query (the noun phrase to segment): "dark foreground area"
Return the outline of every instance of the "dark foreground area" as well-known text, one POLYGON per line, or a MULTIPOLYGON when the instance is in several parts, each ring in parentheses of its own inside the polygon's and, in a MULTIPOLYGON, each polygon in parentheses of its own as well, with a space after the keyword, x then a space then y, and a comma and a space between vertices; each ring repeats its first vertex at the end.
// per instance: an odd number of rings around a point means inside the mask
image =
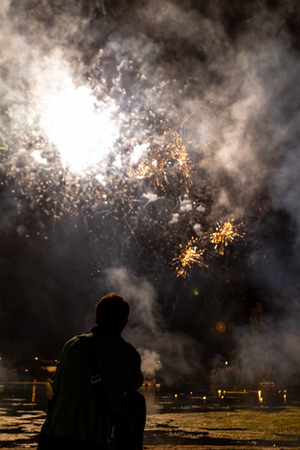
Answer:
MULTIPOLYGON (((202 445, 150 445, 144 446, 144 450, 229 450, 235 448, 232 445, 228 446, 203 445, 202 445)), ((274 446, 270 447, 260 446, 255 446, 255 449, 260 450, 274 450, 274 448, 280 448, 280 450, 286 450, 291 447, 281 447, 283 446, 278 447, 274 446)), ((253 446, 238 446, 237 449, 242 450, 248 450, 253 449, 253 446)), ((29 447, 24 448, 16 447, 19 450, 25 450, 29 447)), ((11 450, 11 447, 7 448, 3 448, 2 450, 11 450)), ((300 448, 297 446, 293 448, 300 448)))
MULTIPOLYGON (((225 411, 227 410, 161 414, 148 416, 145 433, 144 448, 150 450, 165 450, 172 449, 177 450, 182 449, 186 450, 207 449, 249 449, 254 447, 263 449, 278 448, 282 449, 295 448, 300 448, 300 409, 291 407, 283 410, 273 409, 274 410, 247 411, 238 409, 233 411, 225 411)), ((30 448, 35 449, 38 437, 38 424, 42 423, 43 417, 33 419, 27 415, 28 426, 27 430, 18 427, 18 423, 8 420, 5 425, 1 420, 1 429, 2 435, 0 443, 1 448, 21 450, 30 448), (35 430, 31 429, 35 422, 35 430)), ((27 422, 25 417, 22 422, 27 422)))
MULTIPOLYGON (((176 450, 241 449, 260 448, 264 450, 278 448, 283 449, 300 448, 300 407, 298 402, 285 397, 283 403, 269 404, 260 402, 256 392, 226 393, 223 400, 217 396, 210 398, 197 391, 175 392, 162 392, 152 388, 145 388, 143 392, 147 401, 147 419, 144 438, 144 448, 150 450, 176 450), (252 399, 249 405, 240 400, 245 397, 252 399)), ((36 449, 40 429, 45 418, 45 402, 51 392, 47 383, 18 383, 2 385, 0 403, 0 448, 4 450, 13 448, 17 450, 36 449)))

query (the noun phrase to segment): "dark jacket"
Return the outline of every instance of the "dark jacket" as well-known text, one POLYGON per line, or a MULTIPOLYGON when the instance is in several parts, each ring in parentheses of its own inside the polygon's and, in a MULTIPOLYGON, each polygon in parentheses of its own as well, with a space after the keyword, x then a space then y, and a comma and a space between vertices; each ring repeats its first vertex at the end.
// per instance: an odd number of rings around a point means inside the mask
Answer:
MULTIPOLYGON (((50 382, 54 392, 59 395, 42 428, 42 434, 67 438, 79 439, 83 441, 100 445, 103 440, 103 431, 102 422, 99 416, 94 390, 90 380, 90 366, 88 357, 87 342, 88 338, 85 334, 74 337, 66 343, 54 374, 50 382)), ((96 326, 92 331, 95 337, 98 363, 104 390, 111 410, 117 414, 123 410, 121 405, 124 393, 132 390, 136 390, 143 384, 143 378, 140 367, 141 359, 139 354, 132 345, 123 339, 120 335, 114 336, 102 335, 96 326)))

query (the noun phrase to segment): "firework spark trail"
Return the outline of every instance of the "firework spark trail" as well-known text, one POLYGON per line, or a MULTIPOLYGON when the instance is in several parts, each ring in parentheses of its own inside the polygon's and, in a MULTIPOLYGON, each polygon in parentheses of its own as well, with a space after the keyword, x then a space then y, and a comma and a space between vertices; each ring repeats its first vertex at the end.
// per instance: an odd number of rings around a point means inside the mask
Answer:
POLYGON ((130 231, 130 232, 134 239, 139 249, 141 250, 141 247, 136 237, 136 235, 130 224, 127 219, 125 215, 124 214, 123 219, 130 231))

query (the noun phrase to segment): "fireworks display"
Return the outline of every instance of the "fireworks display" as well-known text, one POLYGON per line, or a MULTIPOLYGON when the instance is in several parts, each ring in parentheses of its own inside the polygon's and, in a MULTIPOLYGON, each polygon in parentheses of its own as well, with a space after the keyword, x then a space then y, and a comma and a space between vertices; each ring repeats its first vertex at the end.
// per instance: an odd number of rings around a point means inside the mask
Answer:
POLYGON ((209 232, 205 233, 202 239, 193 238, 181 252, 180 256, 174 258, 174 265, 176 268, 177 276, 183 276, 184 278, 188 275, 188 271, 195 263, 203 267, 207 267, 204 257, 204 252, 208 253, 208 244, 210 243, 214 244, 214 249, 218 255, 223 255, 228 244, 240 238, 244 238, 246 233, 244 232, 245 224, 241 223, 235 223, 234 216, 231 219, 223 224, 221 219, 217 225, 215 232, 209 232))
POLYGON ((201 266, 205 266, 204 262, 203 257, 205 249, 199 249, 197 241, 198 240, 192 239, 188 244, 181 252, 179 256, 174 258, 174 264, 176 267, 177 276, 181 276, 185 278, 187 276, 188 270, 192 268, 194 264, 201 266))
MULTIPOLYGON (((291 304, 298 305, 298 254, 299 192, 297 97, 300 65, 296 55, 299 47, 285 36, 295 17, 292 1, 283 6, 246 7, 231 2, 107 1, 5 1, 0 4, 1 54, 0 163, 1 249, 0 262, 3 275, 3 317, 15 317, 14 304, 22 291, 24 323, 38 316, 46 333, 56 340, 49 316, 67 317, 75 309, 74 316, 83 317, 87 307, 101 291, 116 290, 133 301, 133 329, 142 316, 139 338, 147 350, 146 334, 160 354, 160 324, 186 331, 198 339, 222 338, 224 343, 231 331, 230 320, 248 321, 251 310, 264 292, 264 302, 277 305, 289 292, 291 304)), ((7 325, 0 337, 10 339, 14 334, 7 325)), ((179 354, 187 354, 178 342, 179 354)))
POLYGON ((235 239, 245 237, 245 232, 241 230, 244 226, 244 223, 234 224, 234 218, 231 219, 223 224, 221 219, 218 223, 214 232, 209 235, 210 242, 214 244, 214 248, 220 255, 224 255, 225 250, 229 243, 235 240, 235 239))
MULTIPOLYGON (((22 214, 16 225, 17 233, 30 238, 30 221, 27 214, 35 214, 39 217, 37 233, 48 239, 49 228, 54 230, 61 221, 77 227, 75 219, 84 219, 88 226, 89 231, 97 236, 102 236, 108 219, 114 222, 114 227, 119 230, 118 235, 125 237, 125 241, 133 237, 138 249, 143 249, 144 253, 155 246, 158 238, 164 240, 171 260, 177 261, 176 275, 186 277, 193 265, 203 266, 204 250, 197 247, 198 239, 194 230, 195 236, 182 251, 181 255, 176 258, 174 254, 185 217, 194 216, 194 221, 205 209, 202 202, 198 204, 189 197, 189 190, 195 195, 191 170, 191 159, 186 150, 181 137, 178 133, 168 130, 161 135, 132 149, 117 146, 117 151, 107 152, 106 147, 102 142, 96 147, 98 129, 95 124, 90 130, 84 123, 77 123, 75 119, 73 139, 80 146, 74 147, 64 146, 70 135, 70 130, 62 127, 62 119, 58 120, 56 127, 53 121, 51 131, 58 138, 56 148, 39 125, 28 124, 24 133, 17 134, 17 139, 6 146, 1 167, 6 180, 2 183, 11 188, 11 192, 22 214), (151 206, 161 201, 165 204, 163 209, 151 206), (84 135, 77 138, 81 125, 84 135), (85 142, 85 132, 90 134, 85 142), (141 235, 141 221, 144 230, 141 235), (153 226, 157 231, 152 234, 153 226), (85 147, 92 149, 86 152, 85 147), (62 145, 63 151, 58 150, 62 145)), ((233 223, 233 219, 223 224, 220 220, 215 233, 210 234, 210 240, 215 246, 219 254, 224 254, 225 247, 236 238, 245 235, 237 230, 241 227, 233 223)), ((107 248, 112 248, 118 238, 106 233, 107 248)), ((65 98, 66 102, 76 103, 76 95, 74 90, 75 97, 70 99, 70 92, 65 98)), ((60 103, 58 105, 58 112, 68 106, 60 103)), ((189 225, 184 232, 192 231, 189 225)), ((96 274, 100 272, 97 261, 96 274)), ((72 130, 74 125, 66 123, 72 130)), ((118 242, 123 248, 125 242, 118 242)), ((197 222, 193 228, 197 230, 197 222)), ((51 115, 57 115, 52 110, 51 115)))
MULTIPOLYGON (((165 191, 167 184, 174 184, 174 179, 176 176, 176 182, 181 184, 186 192, 188 192, 189 186, 192 182, 190 177, 191 163, 190 158, 182 142, 182 137, 175 133, 173 138, 160 146, 154 145, 151 146, 146 159, 140 163, 139 163, 134 175, 139 179, 146 178, 150 180, 153 179, 157 187, 165 191)), ((171 133, 166 133, 165 136, 172 135, 171 133)))
MULTIPOLYGON (((166 73, 163 82, 150 77, 151 69, 148 65, 156 51, 156 46, 146 45, 138 56, 135 49, 142 44, 133 38, 115 46, 106 41, 88 64, 70 64, 67 53, 57 48, 29 65, 30 76, 27 81, 28 98, 18 104, 10 101, 2 120, 1 143, 2 154, 1 165, 2 187, 12 196, 15 213, 13 226, 20 237, 30 239, 37 235, 44 239, 54 239, 62 226, 79 228, 89 234, 91 243, 91 273, 97 275, 109 267, 125 262, 135 270, 132 255, 136 253, 146 272, 155 277, 160 270, 157 263, 172 272, 175 267, 177 276, 188 277, 193 265, 204 266, 204 247, 198 248, 199 238, 203 240, 212 226, 211 206, 212 196, 206 192, 210 184, 210 172, 199 162, 193 135, 186 131, 193 118, 192 114, 175 112, 172 96, 180 87, 180 77, 169 79, 166 73), (177 248, 181 248, 181 256, 176 256, 177 248)), ((221 255, 228 243, 237 237, 237 231, 230 221, 231 230, 224 233, 218 230, 211 239, 221 255), (219 232, 220 242, 216 241, 219 232)))
MULTIPOLYGON (((195 245, 198 238, 195 230, 204 228, 200 221, 206 211, 206 198, 202 195, 203 185, 198 186, 197 174, 193 169, 192 156, 187 151, 181 134, 170 129, 166 119, 158 120, 153 112, 148 115, 154 121, 134 138, 129 127, 128 114, 120 109, 113 95, 102 100, 98 100, 92 90, 86 86, 75 87, 67 73, 59 72, 63 79, 61 90, 51 97, 47 96, 47 106, 38 98, 35 103, 36 114, 32 105, 30 111, 14 124, 10 134, 3 130, 2 139, 2 184, 11 192, 20 214, 16 218, 16 233, 29 239, 33 232, 47 239, 63 222, 77 228, 77 221, 84 220, 88 231, 98 239, 106 240, 105 251, 111 252, 113 248, 119 247, 121 254, 129 253, 133 244, 144 258, 151 252, 152 257, 163 257, 166 265, 176 266, 177 276, 187 277, 193 265, 204 266, 204 252, 195 245), (182 232, 195 234, 179 256, 175 258, 175 250, 182 238, 182 232), (39 218, 33 225, 30 216, 39 218), (187 217, 191 224, 186 224, 187 217), (195 197, 203 200, 195 201, 195 197)), ((211 238, 221 255, 228 242, 238 236, 237 229, 231 222, 224 225, 226 232, 219 230, 220 242, 216 242, 217 232, 211 238)), ((103 247, 93 250, 92 274, 100 274, 103 265, 96 254, 104 252, 103 247)), ((131 113, 130 119, 134 131, 143 124, 145 114, 131 113)), ((118 84, 123 80, 120 74, 118 84)), ((152 269, 147 262, 151 274, 152 269)))

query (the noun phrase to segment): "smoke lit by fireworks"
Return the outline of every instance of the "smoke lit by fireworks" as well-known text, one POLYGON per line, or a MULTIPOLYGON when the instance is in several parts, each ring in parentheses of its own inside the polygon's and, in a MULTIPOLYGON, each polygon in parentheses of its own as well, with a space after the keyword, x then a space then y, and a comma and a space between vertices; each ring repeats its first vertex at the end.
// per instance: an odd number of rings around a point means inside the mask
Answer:
MULTIPOLYGON (((10 186, 20 211, 27 212, 24 216, 27 221, 21 219, 16 228, 19 235, 30 236, 31 232, 27 214, 37 214, 39 218, 39 226, 36 232, 47 238, 45 223, 52 219, 54 231, 58 222, 70 222, 74 218, 84 218, 90 231, 102 238, 107 217, 113 218, 114 226, 119 232, 131 236, 140 250, 146 246, 151 249, 155 244, 148 240, 143 245, 139 230, 141 214, 144 210, 143 221, 146 225, 146 236, 153 227, 158 227, 154 238, 161 234, 172 247, 178 246, 178 231, 175 227, 181 225, 180 216, 184 217, 184 213, 192 213, 193 207, 198 215, 205 210, 202 203, 198 204, 189 199, 189 192, 193 185, 191 174, 191 160, 183 143, 182 136, 169 130, 161 136, 130 149, 130 156, 118 149, 105 154, 101 149, 101 143, 97 154, 91 151, 85 157, 94 159, 79 160, 80 148, 84 143, 83 139, 76 151, 67 151, 65 131, 70 136, 70 131, 61 126, 60 121, 55 124, 52 120, 52 135, 57 147, 54 146, 39 124, 30 121, 24 131, 16 129, 14 139, 3 140, 4 156, 1 169, 6 173, 5 185, 10 186), (160 199, 168 199, 168 208, 149 213, 145 206, 156 202, 160 199), (63 148, 66 153, 58 152, 57 148, 63 148)), ((205 233, 201 240, 193 238, 189 242, 173 260, 177 275, 185 278, 194 265, 205 266, 204 259, 205 246, 208 240, 214 244, 218 254, 223 255, 228 243, 239 237, 243 237, 242 224, 236 225, 232 219, 224 224, 220 220, 214 233, 205 233)), ((87 147, 97 149, 97 135, 87 141, 87 147)), ((105 234, 108 248, 112 248, 116 243, 110 243, 109 234, 105 234)), ((101 272, 98 259, 93 274, 101 272)), ((109 135, 111 127, 106 134, 112 139, 115 131, 109 135)), ((79 97, 73 89, 74 99, 79 97)), ((201 228, 200 224, 196 224, 194 229, 201 228)), ((127 246, 126 240, 121 244, 127 246)))
POLYGON ((81 222, 84 230, 89 233, 98 244, 93 246, 92 275, 100 273, 104 250, 112 258, 111 265, 129 256, 131 246, 146 259, 156 257, 168 266, 171 259, 179 276, 186 277, 193 265, 204 266, 204 253, 208 248, 207 241, 213 242, 219 254, 223 254, 228 242, 243 235, 232 221, 224 223, 220 221, 215 232, 207 240, 205 229, 209 228, 209 216, 203 218, 206 213, 205 181, 201 181, 191 154, 187 151, 187 143, 175 123, 171 126, 161 111, 156 111, 148 104, 142 108, 135 102, 138 96, 144 98, 145 88, 139 81, 134 95, 130 96, 122 86, 129 73, 144 81, 143 73, 138 71, 140 60, 135 63, 130 59, 118 67, 118 76, 113 79, 100 62, 103 52, 99 53, 99 59, 89 71, 88 81, 76 84, 67 63, 59 64, 62 55, 54 52, 49 61, 49 72, 45 86, 43 77, 32 82, 30 104, 11 106, 7 114, 14 118, 8 127, 3 127, 0 141, 1 153, 0 168, 3 186, 12 196, 12 203, 17 211, 14 227, 18 235, 30 238, 34 233, 46 239, 63 224, 77 228, 81 222), (184 234, 189 237, 202 234, 202 241, 193 237, 184 248, 178 244, 184 234), (179 245, 182 253, 174 259, 174 249, 179 245))

